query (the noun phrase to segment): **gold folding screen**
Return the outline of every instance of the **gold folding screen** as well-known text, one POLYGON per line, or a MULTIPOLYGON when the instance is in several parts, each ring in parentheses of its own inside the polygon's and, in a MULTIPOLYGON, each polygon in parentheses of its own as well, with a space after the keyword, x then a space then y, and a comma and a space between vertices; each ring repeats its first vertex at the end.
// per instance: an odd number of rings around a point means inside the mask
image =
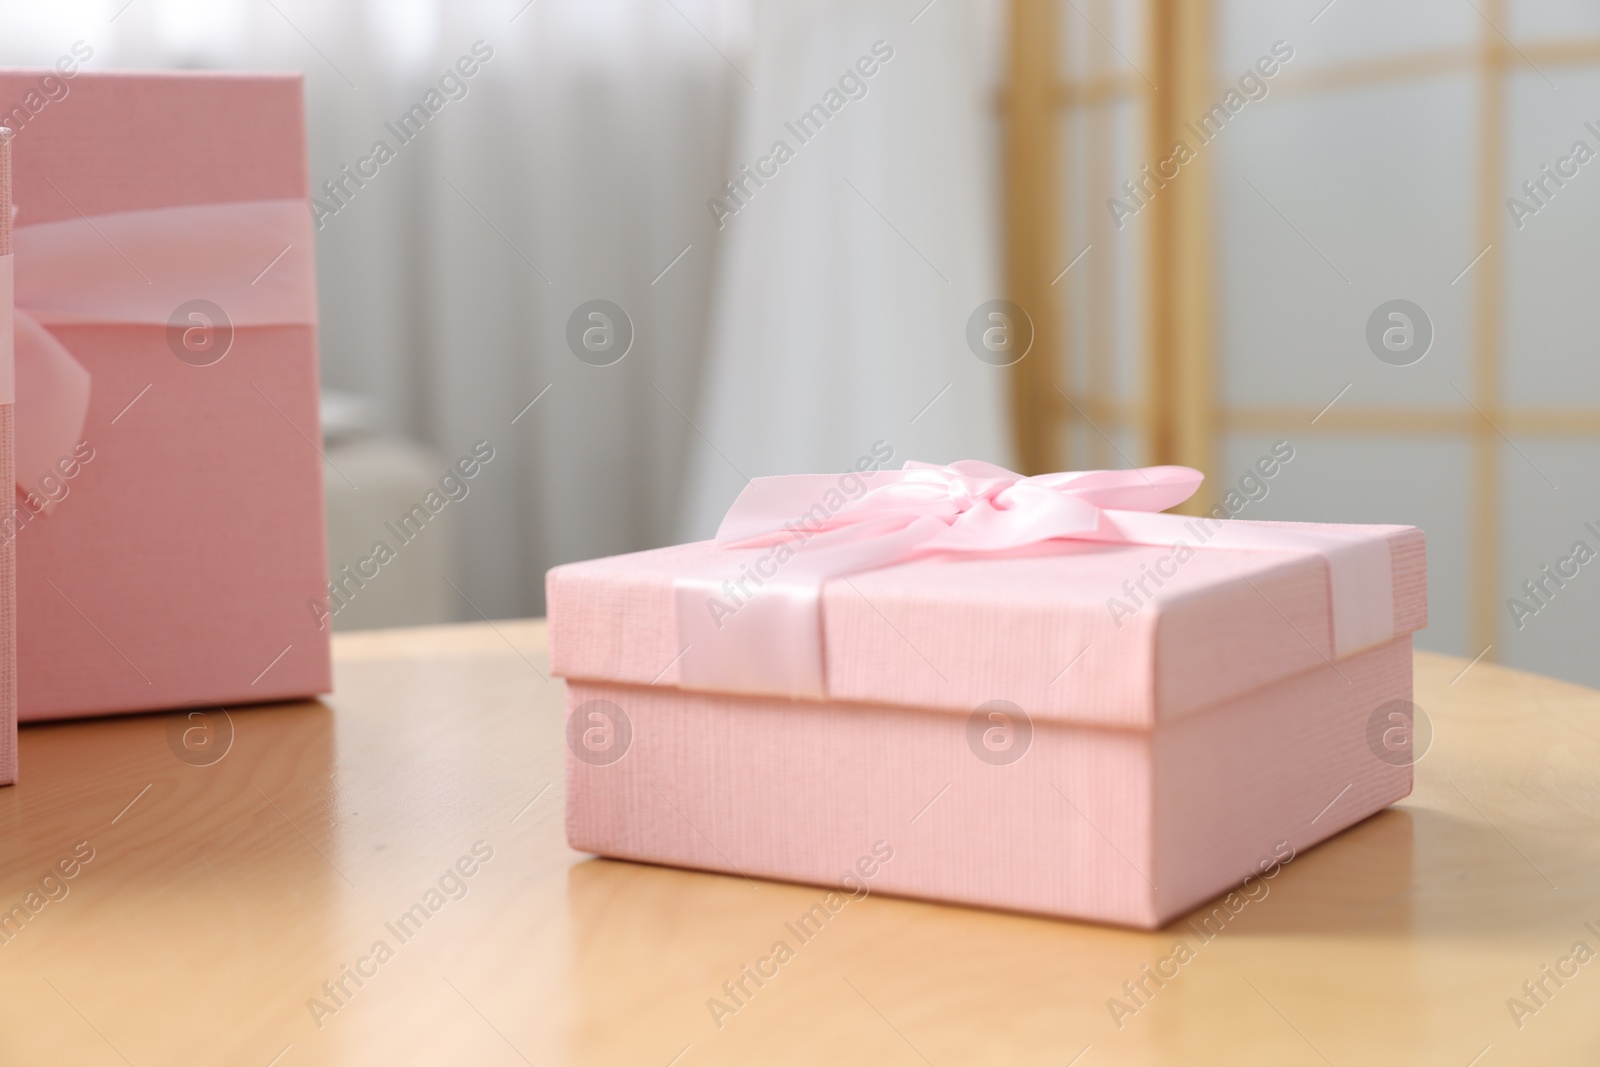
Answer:
MULTIPOLYGON (((1505 400, 1506 267, 1498 250, 1507 236, 1507 141, 1509 78, 1513 72, 1600 66, 1600 39, 1515 40, 1507 34, 1508 0, 1475 0, 1479 24, 1476 44, 1284 71, 1272 90, 1280 94, 1330 94, 1451 75, 1471 75, 1476 85, 1473 189, 1472 248, 1481 251, 1460 280, 1472 288, 1470 366, 1460 407, 1366 406, 1348 400, 1325 409, 1222 404, 1218 382, 1228 353, 1217 351, 1218 264, 1210 155, 1201 154, 1142 208, 1141 265, 1130 273, 1139 292, 1140 379, 1132 390, 1113 388, 1108 327, 1077 322, 1058 285, 1067 269, 1112 270, 1091 258, 1108 240, 1108 221, 1065 208, 1075 196, 1098 207, 1128 175, 1105 162, 1109 137, 1096 133, 1094 112, 1119 103, 1137 112, 1139 160, 1166 157, 1184 119, 1203 113, 1221 94, 1213 48, 1216 11, 1211 0, 1154 0, 1116 6, 1110 0, 1011 0, 1007 79, 1003 98, 1006 271, 1010 295, 1036 319, 1035 351, 1013 369, 1014 445, 1027 472, 1146 463, 1182 463, 1216 478, 1221 442, 1230 434, 1382 436, 1458 440, 1470 445, 1467 654, 1496 655, 1506 614, 1504 447, 1519 439, 1600 440, 1600 410, 1585 407, 1513 406, 1505 400), (1105 30, 1135 9, 1142 43, 1131 57, 1105 30), (1075 122, 1082 160, 1062 150, 1063 119, 1075 122)), ((1110 315, 1091 278, 1088 319, 1110 315)))

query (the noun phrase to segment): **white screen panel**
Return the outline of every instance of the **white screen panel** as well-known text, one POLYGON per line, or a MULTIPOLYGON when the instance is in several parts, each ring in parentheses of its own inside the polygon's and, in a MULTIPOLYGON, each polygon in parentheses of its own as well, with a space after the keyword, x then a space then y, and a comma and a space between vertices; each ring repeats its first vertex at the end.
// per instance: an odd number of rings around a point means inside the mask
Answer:
POLYGON ((1283 39, 1296 49, 1296 70, 1410 55, 1414 53, 1473 46, 1481 32, 1481 21, 1471 4, 1453 0, 1336 0, 1330 5, 1327 0, 1226 0, 1218 5, 1217 55, 1220 75, 1227 76, 1250 65, 1274 40, 1283 39))
POLYGON ((1451 284, 1475 256, 1473 214, 1476 91, 1470 77, 1451 76, 1326 94, 1282 96, 1247 106, 1214 141, 1216 234, 1220 287, 1219 346, 1223 396, 1229 405, 1302 406, 1317 410, 1347 384, 1355 383, 1341 404, 1463 407, 1452 382, 1469 389, 1471 275, 1451 284), (1380 361, 1367 344, 1367 322, 1381 304, 1399 297, 1419 304, 1432 324, 1432 347, 1419 363, 1399 368, 1380 361))
POLYGON ((1600 37, 1600 5, 1590 0, 1509 0, 1507 24, 1502 27, 1510 37, 1523 44, 1531 40, 1559 38, 1577 36, 1600 37))
POLYGON ((1065 0, 1059 8, 1060 31, 1067 45, 1063 55, 1066 67, 1076 77, 1109 73, 1123 73, 1139 77, 1138 71, 1148 66, 1145 57, 1145 5, 1142 0, 1065 0))
POLYGON ((1060 248, 1062 270, 1083 252, 1082 258, 1055 284, 1065 313, 1064 328, 1071 352, 1073 389, 1085 394, 1103 392, 1105 399, 1133 403, 1142 389, 1145 336, 1145 234, 1136 217, 1118 228, 1105 204, 1117 185, 1137 174, 1143 142, 1143 101, 1130 98, 1074 109, 1065 120, 1063 173, 1067 191, 1060 248), (1097 382, 1092 368, 1098 360, 1103 369, 1097 382))
POLYGON ((1506 401, 1517 406, 1600 406, 1600 361, 1595 358, 1596 337, 1600 335, 1600 301, 1596 300, 1595 235, 1600 232, 1600 137, 1585 126, 1587 120, 1600 130, 1600 70, 1557 67, 1549 73, 1561 90, 1553 90, 1538 73, 1519 74, 1510 79, 1507 113, 1508 152, 1503 172, 1506 194, 1537 210, 1531 215, 1507 210, 1501 215, 1506 288, 1503 343, 1506 401), (1595 157, 1586 164, 1577 164, 1572 146, 1581 140, 1595 157), (1539 203, 1520 186, 1544 181, 1539 203), (1567 158, 1564 168, 1577 174, 1565 179, 1555 169, 1567 158), (1543 173, 1547 165, 1555 180, 1543 173))
POLYGON ((1584 525, 1590 523, 1600 530, 1600 443, 1517 439, 1515 447, 1503 446, 1504 494, 1504 561, 1497 601, 1502 639, 1500 658, 1513 666, 1600 687, 1600 571, 1600 537, 1584 525), (1581 539, 1598 557, 1583 565, 1574 558, 1565 568, 1575 577, 1548 579, 1542 568, 1559 568, 1581 539), (1526 594, 1523 582, 1544 582, 1538 601, 1526 594), (1515 596, 1532 612, 1513 611, 1508 601, 1515 596))

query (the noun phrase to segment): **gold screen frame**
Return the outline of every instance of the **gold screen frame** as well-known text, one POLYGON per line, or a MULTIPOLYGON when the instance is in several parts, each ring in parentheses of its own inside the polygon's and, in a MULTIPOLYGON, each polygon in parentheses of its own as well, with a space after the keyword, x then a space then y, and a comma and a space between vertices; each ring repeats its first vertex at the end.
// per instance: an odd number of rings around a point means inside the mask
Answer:
POLYGON ((1202 113, 1223 91, 1213 72, 1213 0, 1145 0, 1145 63, 1075 79, 1064 77, 1061 52, 1070 24, 1093 36, 1107 0, 1010 0, 1005 79, 1002 93, 1004 258, 1007 293, 1035 319, 1034 352, 1013 367, 1010 392, 1016 455, 1025 473, 1114 465, 1099 442, 1114 446, 1113 435, 1132 430, 1143 443, 1145 462, 1194 466, 1215 480, 1219 446, 1228 433, 1415 436, 1468 441, 1473 474, 1469 510, 1469 651, 1492 660, 1500 637, 1503 558, 1503 445, 1515 438, 1600 439, 1600 409, 1511 406, 1504 401, 1502 336, 1506 278, 1497 248, 1503 242, 1508 81, 1513 69, 1600 65, 1600 40, 1538 40, 1515 44, 1503 34, 1507 0, 1478 0, 1480 31, 1476 45, 1285 72, 1273 92, 1311 94, 1472 72, 1478 87, 1473 246, 1484 251, 1471 269, 1474 324, 1468 406, 1462 409, 1337 406, 1323 410, 1223 405, 1218 394, 1210 160, 1205 155, 1184 166, 1183 176, 1146 207, 1144 301, 1147 318, 1143 394, 1130 404, 1109 392, 1105 344, 1074 352, 1061 293, 1053 285, 1084 241, 1059 247, 1068 194, 1060 161, 1060 118, 1065 111, 1121 99, 1140 105, 1147 158, 1161 159, 1177 138, 1182 116, 1202 113), (1089 455, 1071 456, 1067 430, 1077 423, 1092 428, 1089 455), (1064 390, 1059 382, 1081 362, 1090 386, 1081 394, 1064 390))

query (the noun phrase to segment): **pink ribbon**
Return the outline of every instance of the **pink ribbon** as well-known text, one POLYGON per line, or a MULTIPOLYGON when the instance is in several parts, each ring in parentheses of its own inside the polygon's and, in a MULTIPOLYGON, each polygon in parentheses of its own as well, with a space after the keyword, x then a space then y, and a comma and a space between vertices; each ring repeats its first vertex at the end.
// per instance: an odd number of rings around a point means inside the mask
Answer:
POLYGON ((1333 525, 1316 530, 1159 514, 1191 497, 1204 479, 1200 471, 1162 465, 1134 470, 1070 472, 1024 477, 989 463, 967 460, 943 467, 911 461, 900 472, 755 478, 747 485, 720 525, 715 543, 729 554, 713 568, 680 576, 674 586, 676 624, 682 654, 671 670, 683 688, 827 699, 821 590, 827 580, 937 554, 995 554, 1054 541, 1091 541, 1126 544, 1280 551, 1314 555, 1328 562, 1334 655, 1338 658, 1393 637, 1392 581, 1388 545, 1381 532, 1333 525))
POLYGON ((14 232, 15 278, 15 449, 18 486, 26 491, 82 438, 90 398, 90 375, 48 328, 56 325, 168 325, 179 307, 198 298, 213 302, 227 315, 226 326, 311 325, 317 321, 311 219, 303 200, 270 200, 184 206, 98 215, 17 227, 14 232))

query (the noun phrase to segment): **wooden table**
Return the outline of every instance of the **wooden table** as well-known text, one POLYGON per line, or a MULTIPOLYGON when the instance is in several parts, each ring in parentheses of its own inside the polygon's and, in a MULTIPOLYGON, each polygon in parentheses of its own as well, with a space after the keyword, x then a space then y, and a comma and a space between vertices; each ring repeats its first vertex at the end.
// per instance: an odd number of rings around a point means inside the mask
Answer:
POLYGON ((21 785, 0 791, 0 908, 25 910, 0 929, 0 1062, 94 1064, 710 1064, 1252 1064, 1559 1065, 1600 1063, 1600 963, 1569 960, 1576 942, 1600 950, 1600 693, 1483 664, 1419 654, 1416 696, 1435 728, 1412 798, 1299 858, 1209 943, 1182 926, 1142 933, 875 897, 852 904, 719 1029, 706 1003, 821 896, 819 889, 590 859, 564 847, 561 683, 549 680, 542 623, 521 622, 343 635, 336 638, 337 692, 325 701, 247 709, 190 720, 175 713, 23 728, 21 785), (1185 936, 1195 957, 1118 1028, 1106 1003, 1185 936), (1513 1020, 1509 997, 1536 1009, 1513 1020), (1555 984, 1544 967, 1577 971, 1555 984))

